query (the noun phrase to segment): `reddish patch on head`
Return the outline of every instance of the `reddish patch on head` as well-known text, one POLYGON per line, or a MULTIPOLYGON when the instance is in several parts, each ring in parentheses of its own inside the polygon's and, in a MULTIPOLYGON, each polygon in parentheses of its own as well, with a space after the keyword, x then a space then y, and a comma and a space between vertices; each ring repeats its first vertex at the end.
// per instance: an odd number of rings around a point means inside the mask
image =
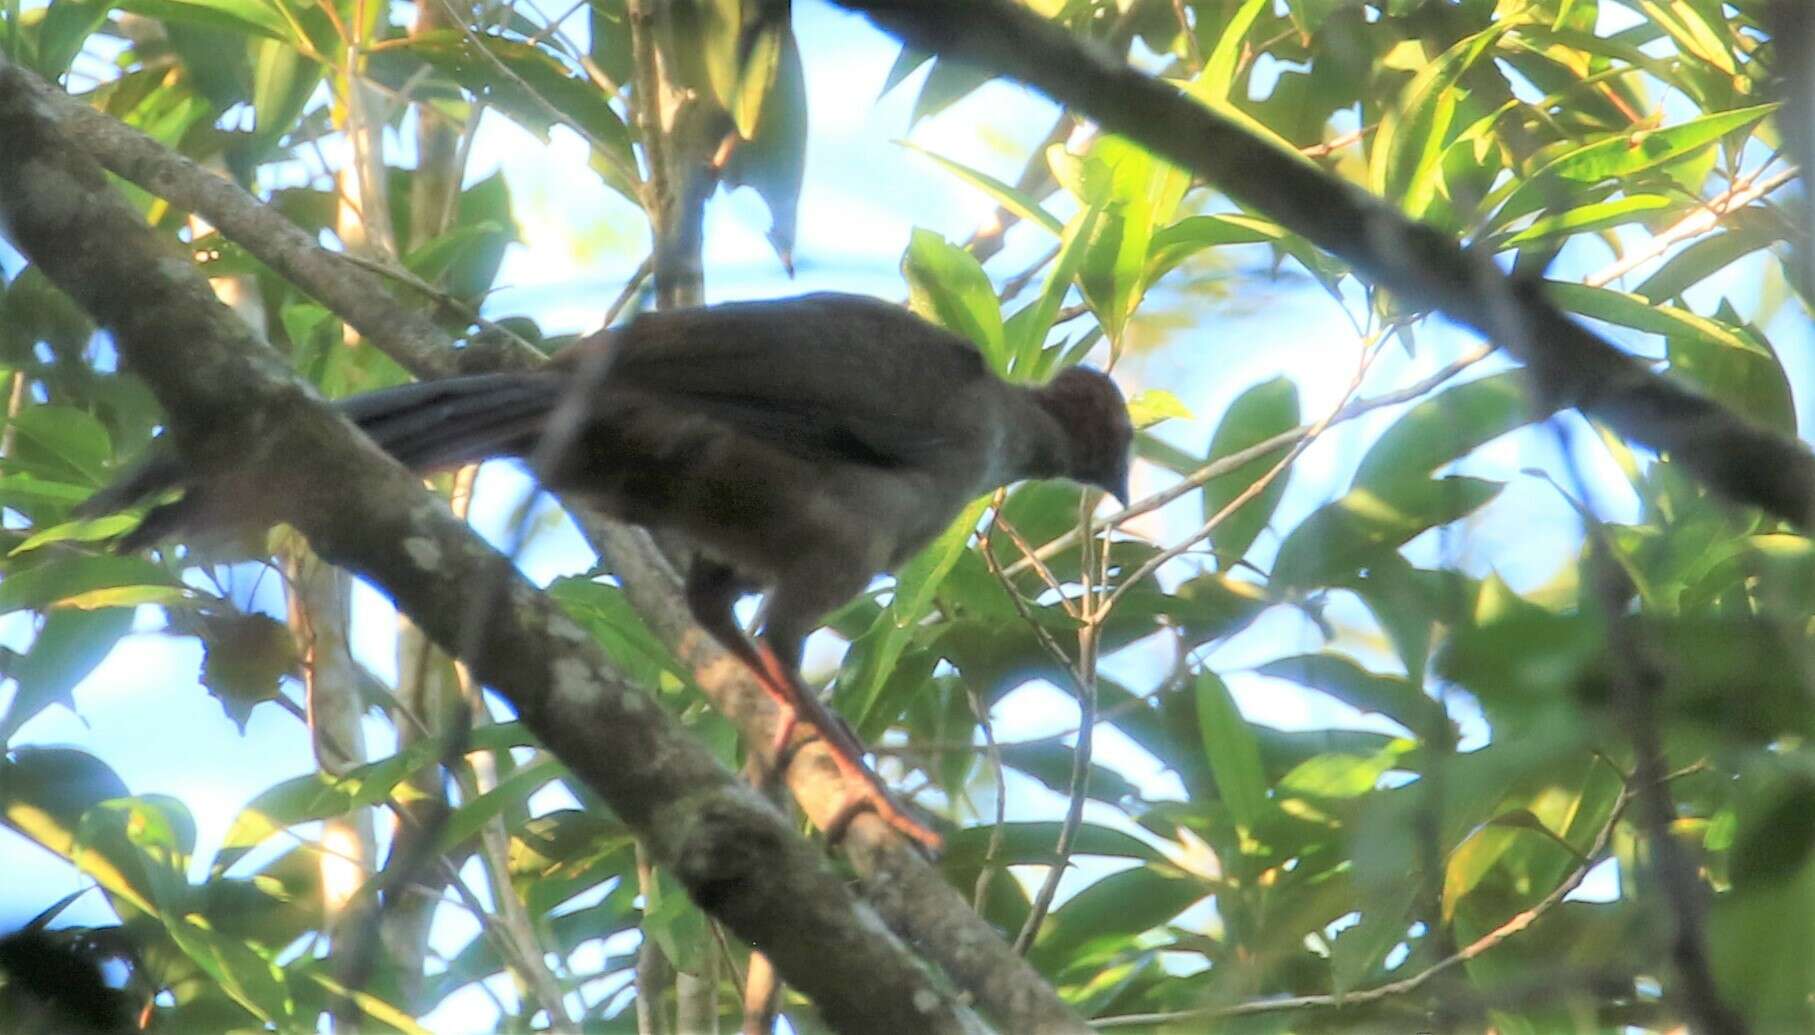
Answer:
POLYGON ((1066 475, 1079 482, 1102 488, 1126 502, 1128 466, 1133 433, 1123 394, 1108 376, 1091 368, 1075 367, 1065 370, 1041 390, 1042 403, 1068 433, 1071 456, 1066 475))

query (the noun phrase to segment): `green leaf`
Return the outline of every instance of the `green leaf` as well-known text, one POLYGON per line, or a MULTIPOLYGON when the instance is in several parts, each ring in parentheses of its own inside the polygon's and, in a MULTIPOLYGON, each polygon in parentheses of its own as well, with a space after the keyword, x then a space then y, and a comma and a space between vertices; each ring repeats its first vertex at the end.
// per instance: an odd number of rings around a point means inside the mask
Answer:
POLYGON ((1590 203, 1539 218, 1526 228, 1490 245, 1489 249, 1493 251, 1620 226, 1675 207, 1681 203, 1659 194, 1642 193, 1615 199, 1590 203))
POLYGON ((228 30, 239 35, 262 36, 278 40, 295 40, 290 24, 273 5, 265 0, 123 0, 115 6, 122 10, 160 20, 176 21, 228 30))
POLYGON ((0 474, 0 505, 18 509, 33 508, 48 505, 64 510, 81 502, 94 492, 94 486, 71 483, 41 478, 30 474, 0 474))
POLYGON ((297 671, 296 643, 287 628, 267 615, 230 611, 222 614, 197 616, 198 632, 204 647, 200 681, 217 700, 243 735, 253 707, 278 697, 281 678, 297 671))
POLYGON ((1095 947, 1115 946, 1168 921, 1215 890, 1198 880, 1167 868, 1150 865, 1113 874, 1085 888, 1051 914, 1030 955, 1043 971, 1067 960, 1087 957, 1095 947))
POLYGON ((52 0, 39 24, 37 61, 35 67, 39 74, 52 81, 60 79, 92 33, 104 23, 112 5, 102 0, 52 0))
MULTIPOLYGON (((1209 460, 1225 458, 1298 427, 1301 418, 1296 384, 1282 376, 1248 388, 1230 404, 1211 440, 1209 460)), ((1244 556, 1270 520, 1290 478, 1290 470, 1282 471, 1267 487, 1238 510, 1228 515, 1212 532, 1209 540, 1218 559, 1218 567, 1226 569, 1244 556)), ((1289 447, 1280 447, 1206 483, 1202 491, 1202 515, 1206 522, 1231 504, 1279 462, 1289 447)))
POLYGON ((12 419, 11 426, 17 436, 17 447, 10 459, 13 469, 57 479, 97 485, 106 480, 108 463, 112 456, 110 438, 104 425, 90 413, 69 406, 42 405, 23 408, 12 419))
POLYGON ((1127 408, 1131 421, 1137 430, 1145 429, 1170 419, 1194 420, 1192 412, 1172 393, 1163 389, 1145 389, 1127 401, 1127 408))
POLYGON ((1145 280, 1150 284, 1199 251, 1212 247, 1280 241, 1288 237, 1287 231, 1268 220, 1241 214, 1195 215, 1178 221, 1156 232, 1151 239, 1145 280))
POLYGON ((1686 291, 1741 258, 1782 239, 1784 230, 1773 220, 1748 217, 1749 210, 1728 214, 1723 223, 1725 231, 1698 240, 1677 252, 1635 289, 1633 294, 1658 302, 1676 299, 1686 291))
POLYGON ((1216 44, 1205 60, 1203 70, 1190 86, 1188 92, 1202 100, 1213 102, 1227 102, 1235 82, 1235 76, 1245 50, 1245 41, 1259 15, 1271 6, 1270 0, 1244 0, 1222 25, 1216 44))
MULTIPOLYGON (((110 540, 135 526, 140 519, 133 514, 114 514, 96 518, 63 522, 36 531, 12 550, 7 556, 15 558, 44 546, 59 543, 89 543, 110 540)), ((4 493, 0 491, 0 499, 4 499, 4 493)))
POLYGON ((1393 550, 1426 530, 1452 522, 1479 509, 1497 495, 1502 484, 1465 477, 1448 477, 1440 479, 1396 485, 1392 499, 1367 488, 1353 489, 1342 498, 1319 509, 1288 534, 1279 551, 1272 575, 1274 590, 1326 586, 1346 578, 1384 552, 1393 550))
POLYGON ((1009 352, 1009 372, 1025 377, 1032 372, 1061 306, 1075 279, 1101 214, 1100 208, 1092 207, 1079 212, 1063 229, 1060 248, 1054 259, 1039 298, 1015 314, 1008 322, 1005 329, 1009 352))
POLYGON ((770 211, 771 224, 768 236, 785 268, 791 271, 798 216, 798 204, 804 178, 809 109, 803 65, 796 40, 783 23, 778 30, 762 33, 762 38, 776 41, 776 67, 760 105, 760 117, 744 131, 745 142, 734 148, 722 174, 727 184, 754 188, 770 211))
POLYGON ((1525 374, 1517 371, 1497 374, 1450 388, 1410 409, 1379 437, 1362 460, 1352 483, 1352 489, 1368 490, 1393 499, 1404 485, 1415 493, 1435 471, 1508 432, 1528 424, 1538 416, 1529 403, 1525 374))
POLYGON ((1299 764, 1282 777, 1277 786, 1277 793, 1283 798, 1304 798, 1314 802, 1322 800, 1357 798, 1375 789, 1381 776, 1393 768, 1409 742, 1397 741, 1387 749, 1370 756, 1362 756, 1336 752, 1317 755, 1299 764))
POLYGON ((1379 713, 1395 721, 1415 735, 1423 736, 1444 718, 1441 707, 1406 678, 1371 672, 1346 655, 1330 652, 1322 652, 1277 659, 1259 667, 1260 674, 1288 680, 1328 695, 1363 712, 1379 713))
POLYGON ((1206 668, 1195 681, 1196 707, 1205 756, 1219 795, 1239 829, 1252 830, 1268 810, 1267 783, 1254 736, 1222 680, 1206 668))
POLYGON ((1794 436, 1798 427, 1790 380, 1774 348, 1753 330, 1738 324, 1738 316, 1723 303, 1722 323, 1751 347, 1742 349, 1731 348, 1723 341, 1700 335, 1675 335, 1667 339, 1667 354, 1671 372, 1691 382, 1728 407, 1786 435, 1794 436))
POLYGON ((1499 219, 1513 218, 1546 203, 1553 195, 1565 194, 1575 189, 1559 181, 1582 184, 1630 178, 1637 173, 1684 158, 1730 134, 1755 124, 1777 108, 1776 102, 1739 109, 1713 113, 1662 129, 1628 131, 1565 151, 1519 182, 1501 207, 1499 219))
POLYGON ((184 592, 163 568, 139 557, 62 555, 36 566, 11 572, 0 583, 0 614, 27 608, 106 606, 103 591, 126 588, 146 590, 148 598, 170 602, 180 599, 184 592))
MULTIPOLYGON (((399 55, 420 59, 448 74, 457 82, 545 139, 555 121, 550 105, 605 148, 614 169, 631 170, 636 168, 629 132, 604 95, 586 78, 570 75, 561 63, 540 48, 494 36, 480 36, 480 47, 515 76, 515 80, 498 74, 496 67, 461 31, 437 30, 383 43, 372 48, 374 55, 399 55)), ((634 194, 636 186, 619 178, 611 184, 619 190, 634 194)))
POLYGON ((902 272, 908 282, 911 308, 918 314, 973 341, 997 373, 1006 373, 1008 359, 1000 307, 993 287, 975 258, 930 230, 915 229, 902 263, 902 272))
POLYGON ((980 497, 967 505, 941 535, 897 572, 893 600, 853 647, 854 652, 860 643, 862 662, 848 681, 841 675, 837 697, 840 712, 853 718, 861 737, 874 738, 896 717, 878 712, 875 706, 883 686, 932 603, 940 583, 957 563, 989 502, 988 497, 980 497))
POLYGON ((908 140, 898 140, 897 144, 921 155, 965 182, 983 191, 1002 208, 1056 236, 1064 232, 1065 224, 1044 209, 1037 199, 1000 180, 978 170, 932 152, 908 140))
POLYGON ((6 713, 0 719, 0 745, 4 745, 21 726, 48 705, 58 703, 73 708, 72 690, 111 652, 117 641, 130 630, 134 612, 127 608, 88 610, 59 610, 48 613, 29 650, 6 660, 2 674, 15 682, 15 693, 6 713))
POLYGON ((1557 282, 1546 282, 1547 294, 1560 306, 1570 311, 1618 325, 1672 338, 1696 338, 1696 347, 1758 353, 1760 359, 1775 362, 1775 357, 1765 348, 1722 323, 1673 306, 1654 303, 1640 296, 1603 288, 1557 282))
POLYGON ((130 790, 108 764, 88 753, 74 749, 22 746, 11 748, 5 757, 0 757, 0 812, 7 826, 59 856, 68 858, 74 849, 77 826, 85 812, 102 801, 126 796, 130 790))
POLYGON ((1713 18, 1698 11, 1695 5, 1684 0, 1636 0, 1638 8, 1668 33, 1681 52, 1708 64, 1731 76, 1736 73, 1726 21, 1716 12, 1713 18))
POLYGON ((1397 200, 1406 213, 1415 218, 1423 215, 1437 193, 1437 178, 1451 123, 1460 99, 1459 80, 1482 59, 1513 23, 1501 20, 1480 32, 1464 38, 1418 72, 1405 88, 1400 104, 1383 115, 1370 151, 1369 188, 1378 195, 1397 200))
POLYGON ((568 771, 552 758, 544 757, 533 763, 514 770, 490 790, 459 806, 448 818, 437 839, 435 852, 439 854, 453 851, 460 845, 477 834, 487 822, 508 810, 519 811, 524 809, 530 796, 552 781, 561 779, 568 771))
POLYGON ((255 118, 254 140, 256 146, 273 146, 292 131, 322 80, 325 70, 319 62, 306 58, 287 42, 267 39, 252 41, 253 59, 253 83, 252 102, 255 118))

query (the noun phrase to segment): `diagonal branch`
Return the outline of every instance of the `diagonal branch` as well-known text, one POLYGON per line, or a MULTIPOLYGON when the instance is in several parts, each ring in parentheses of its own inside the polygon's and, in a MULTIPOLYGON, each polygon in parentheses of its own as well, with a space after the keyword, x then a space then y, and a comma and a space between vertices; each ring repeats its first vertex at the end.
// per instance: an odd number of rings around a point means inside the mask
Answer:
MULTIPOLYGON (((111 171, 207 219, 226 236, 353 325, 373 344, 420 378, 464 373, 451 340, 423 315, 386 292, 372 274, 320 246, 310 236, 236 186, 209 173, 148 137, 17 69, 5 89, 25 91, 54 115, 73 140, 111 171)), ((889 827, 865 812, 854 819, 842 843, 870 902, 894 932, 914 944, 1006 1030, 1087 1031, 1046 982, 987 924, 919 853, 889 827)), ((748 744, 772 743, 777 710, 743 668, 694 623, 681 600, 679 581, 648 537, 638 530, 593 520, 583 511, 574 511, 592 543, 608 555, 634 607, 687 667, 717 710, 737 726, 748 744)), ((796 751, 785 772, 790 792, 821 829, 838 815, 850 794, 822 743, 811 742, 796 751)), ((541 360, 518 350, 491 358, 498 365, 524 364, 541 360)))
POLYGON ((1662 377, 1550 304, 1537 283, 1509 279, 1488 255, 1465 251, 1449 235, 1404 216, 1385 202, 1262 140, 1182 93, 1175 85, 1140 72, 1112 54, 1076 38, 1063 26, 1009 0, 838 0, 839 5, 863 13, 905 42, 948 59, 968 61, 1028 85, 1193 172, 1205 176, 1222 191, 1349 263, 1363 278, 1400 296, 1409 306, 1435 309, 1481 333, 1529 368, 1540 396, 1551 405, 1576 407, 1632 439, 1669 454, 1704 483, 1733 500, 1757 506, 1806 527, 1815 524, 1815 456, 1800 442, 1764 429, 1676 382, 1662 377))
POLYGON ((768 955, 789 982, 810 996, 835 1030, 961 1031, 965 1028, 956 1006, 900 941, 888 933, 763 798, 742 785, 664 711, 614 672, 594 641, 403 470, 329 409, 213 297, 205 279, 112 191, 98 165, 67 144, 14 65, 0 62, 0 221, 12 242, 112 334, 123 359, 158 395, 188 462, 220 475, 209 483, 231 517, 294 523, 324 557, 374 582, 439 644, 458 649, 476 677, 509 698, 527 726, 613 809, 705 909, 768 955), (502 585, 501 605, 471 642, 464 637, 464 604, 472 585, 502 585))

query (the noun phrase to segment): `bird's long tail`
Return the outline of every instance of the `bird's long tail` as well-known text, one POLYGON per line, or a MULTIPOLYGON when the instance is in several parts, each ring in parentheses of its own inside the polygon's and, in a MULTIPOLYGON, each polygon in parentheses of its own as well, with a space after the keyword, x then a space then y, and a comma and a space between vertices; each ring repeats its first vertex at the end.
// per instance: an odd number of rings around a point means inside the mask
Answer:
MULTIPOLYGON (((500 456, 523 455, 533 448, 551 411, 558 404, 564 383, 560 376, 537 372, 474 375, 407 384, 361 394, 339 401, 336 407, 396 460, 413 470, 424 473, 500 456)), ((178 488, 187 490, 182 498, 154 508, 137 528, 115 544, 122 551, 136 550, 203 520, 203 477, 173 450, 155 443, 150 454, 75 508, 72 517, 92 517, 111 513, 178 488)))

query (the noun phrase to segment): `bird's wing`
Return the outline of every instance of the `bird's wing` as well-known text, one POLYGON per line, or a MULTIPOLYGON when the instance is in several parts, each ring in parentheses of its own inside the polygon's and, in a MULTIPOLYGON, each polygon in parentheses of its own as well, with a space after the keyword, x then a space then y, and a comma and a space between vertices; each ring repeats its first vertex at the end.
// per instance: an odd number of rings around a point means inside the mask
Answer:
POLYGON ((979 353, 966 340, 927 323, 896 306, 860 296, 816 295, 799 298, 649 314, 615 334, 608 381, 612 387, 638 391, 710 418, 806 460, 860 463, 876 467, 927 466, 955 450, 968 449, 973 424, 954 411, 992 379, 979 353))

